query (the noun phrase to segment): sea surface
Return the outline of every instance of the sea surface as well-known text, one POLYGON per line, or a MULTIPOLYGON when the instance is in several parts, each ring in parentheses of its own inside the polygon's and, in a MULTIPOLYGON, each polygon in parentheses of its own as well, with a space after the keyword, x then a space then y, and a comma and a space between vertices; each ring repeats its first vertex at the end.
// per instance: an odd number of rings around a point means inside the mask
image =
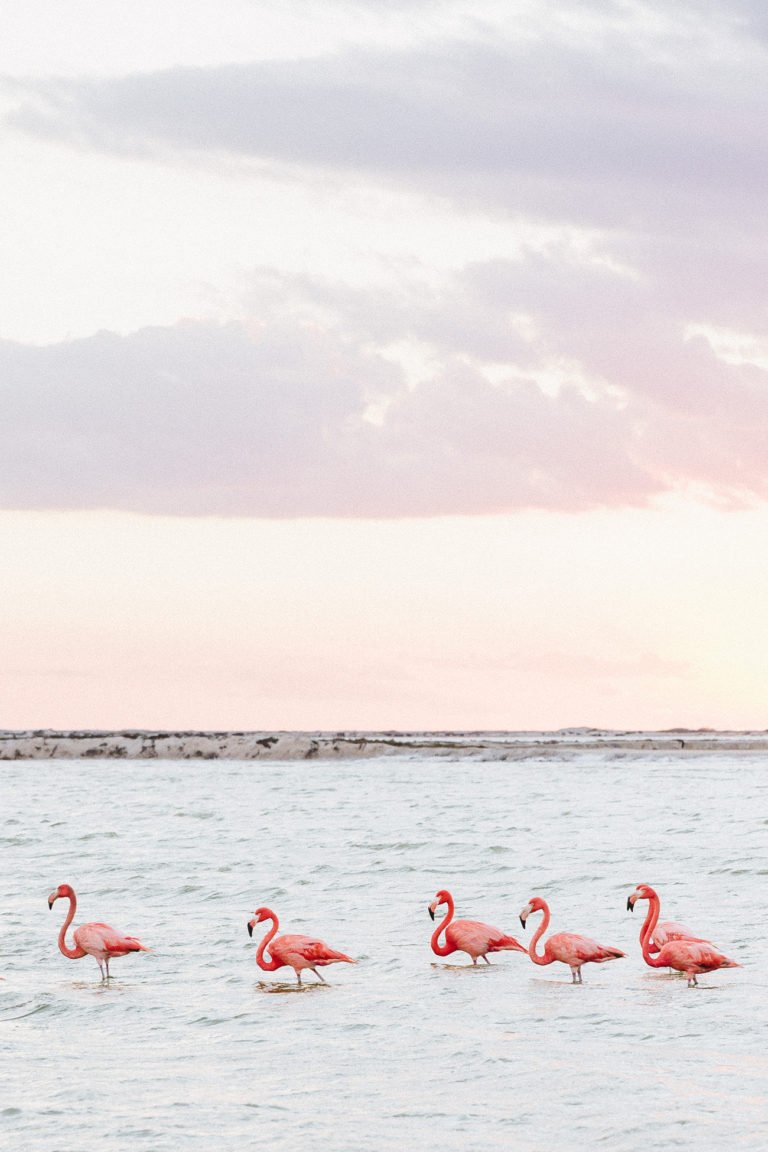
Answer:
POLYGON ((724 749, 694 756, 593 752, 505 762, 415 759, 290 762, 62 760, 0 763, 0 854, 4 878, 0 941, 0 1144, 14 1152, 216 1150, 371 1152, 572 1147, 764 1150, 768 1145, 768 961, 768 777, 763 755, 724 749), (573 986, 565 966, 536 967, 521 953, 494 955, 492 967, 432 955, 427 904, 443 886, 453 891, 459 916, 485 920, 524 940, 519 911, 537 893, 552 905, 552 930, 579 931, 627 951, 627 959, 584 967, 584 985, 573 986), (626 897, 640 881, 658 888, 664 918, 680 919, 744 965, 700 978, 700 986, 644 966, 637 941, 645 905, 628 914, 626 897), (360 961, 324 969, 329 986, 296 991, 293 972, 261 973, 245 925, 259 904, 275 909, 283 931, 315 934, 360 961), (94 959, 68 960, 56 948, 65 901, 48 910, 47 895, 62 881, 74 885, 80 899, 75 924, 99 919, 140 937, 153 951, 114 960, 110 985, 101 984, 94 959))

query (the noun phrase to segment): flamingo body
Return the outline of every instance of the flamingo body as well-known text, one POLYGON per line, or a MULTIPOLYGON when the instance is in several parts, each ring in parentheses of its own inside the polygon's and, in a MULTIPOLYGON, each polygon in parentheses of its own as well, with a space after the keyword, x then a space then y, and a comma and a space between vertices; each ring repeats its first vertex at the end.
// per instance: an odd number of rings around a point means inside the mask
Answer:
POLYGON ((508 950, 526 952, 525 948, 512 937, 507 935, 497 928, 482 922, 463 919, 452 922, 445 931, 445 939, 450 944, 453 951, 464 951, 476 962, 478 958, 483 957, 490 953, 508 950))
POLYGON ((696 984, 695 975, 715 971, 722 968, 741 967, 738 963, 725 956, 709 943, 692 940, 672 940, 662 946, 656 958, 661 965, 675 969, 687 975, 690 984, 696 984))
POLYGON ((604 946, 592 939, 582 935, 566 932, 555 933, 545 942, 542 955, 536 952, 537 943, 548 927, 550 919, 550 911, 547 903, 543 898, 534 897, 521 912, 520 919, 524 927, 528 917, 534 911, 543 911, 543 919, 532 939, 529 951, 530 958, 535 964, 546 965, 557 961, 567 964, 571 970, 573 983, 583 983, 581 968, 584 963, 602 963, 624 957, 625 953, 615 948, 604 946))
POLYGON ((582 935, 567 932, 555 933, 545 942, 543 952, 549 962, 558 961, 578 969, 585 963, 602 963, 624 956, 619 950, 601 945, 593 939, 582 935))
POLYGON ((463 951, 470 956, 474 966, 480 957, 488 963, 487 954, 506 950, 526 952, 525 947, 512 937, 493 926, 481 922, 464 919, 453 921, 454 903, 451 894, 445 890, 440 890, 428 910, 433 919, 436 908, 442 904, 447 904, 449 912, 433 933, 431 941, 432 951, 439 956, 447 956, 456 951, 463 951), (441 945, 439 938, 444 931, 445 943, 441 945))
POLYGON ((303 970, 340 962, 355 963, 351 958, 339 951, 332 949, 321 940, 304 935, 284 934, 273 939, 269 949, 273 959, 279 960, 282 966, 291 966, 297 974, 303 970))
POLYGON ((696 938, 670 939, 663 943, 654 956, 651 945, 654 941, 660 912, 660 900, 655 890, 648 885, 640 884, 627 900, 627 908, 632 911, 637 900, 644 899, 650 904, 640 935, 643 957, 647 965, 656 968, 668 967, 684 973, 688 978, 688 987, 697 985, 696 975, 725 968, 742 966, 718 951, 710 942, 696 938))
POLYGON ((665 921, 657 924, 649 942, 649 952, 658 953, 661 948, 670 941, 689 940, 701 943, 711 943, 702 938, 698 937, 686 926, 678 922, 670 921, 665 921))
POLYGON ((133 952, 150 951, 135 937, 126 935, 106 924, 95 922, 87 923, 76 928, 73 933, 75 948, 70 947, 66 941, 66 932, 74 917, 77 904, 76 894, 70 885, 63 884, 50 894, 48 900, 49 908, 53 908, 53 903, 60 898, 68 899, 70 903, 69 910, 59 934, 58 944, 63 955, 75 960, 89 954, 96 959, 103 979, 110 979, 109 966, 110 959, 133 952))
POLYGON ((149 951, 137 938, 126 935, 103 923, 92 922, 81 926, 74 931, 73 935, 76 945, 86 953, 104 961, 114 957, 125 955, 132 952, 149 951))
POLYGON ((275 971, 284 966, 292 967, 297 977, 297 983, 301 985, 301 972, 307 969, 312 970, 322 983, 326 983, 317 968, 340 962, 356 964, 356 961, 345 954, 329 947, 325 942, 317 938, 295 934, 276 935, 279 924, 277 916, 269 908, 261 908, 256 910, 254 917, 247 925, 250 936, 256 924, 269 919, 273 920, 273 925, 259 946, 256 957, 257 963, 262 970, 275 971), (265 958, 265 952, 269 948, 270 959, 265 958))

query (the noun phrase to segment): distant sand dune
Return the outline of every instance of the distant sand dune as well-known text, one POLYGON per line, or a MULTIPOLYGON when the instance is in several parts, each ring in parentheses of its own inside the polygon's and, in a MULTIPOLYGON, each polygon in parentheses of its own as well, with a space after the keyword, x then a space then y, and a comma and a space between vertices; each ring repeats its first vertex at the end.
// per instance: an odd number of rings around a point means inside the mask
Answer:
POLYGON ((124 730, 120 731, 0 731, 0 760, 105 758, 110 759, 242 759, 286 760, 390 757, 498 760, 550 757, 563 758, 593 752, 636 754, 662 752, 678 755, 707 752, 768 752, 768 732, 723 732, 677 729, 660 732, 611 731, 587 728, 573 728, 552 732, 245 732, 124 730))

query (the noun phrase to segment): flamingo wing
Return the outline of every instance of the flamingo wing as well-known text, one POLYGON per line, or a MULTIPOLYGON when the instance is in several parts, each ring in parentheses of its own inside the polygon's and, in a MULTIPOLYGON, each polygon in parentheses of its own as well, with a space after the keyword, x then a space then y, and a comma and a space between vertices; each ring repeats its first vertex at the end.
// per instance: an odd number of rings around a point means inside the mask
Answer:
POLYGON ((125 934, 103 923, 93 922, 81 926, 73 933, 76 944, 91 955, 100 954, 107 956, 118 956, 137 951, 150 951, 136 938, 125 934))
POLYGON ((666 921, 658 924, 652 935, 653 946, 649 950, 657 953, 667 942, 678 940, 689 940, 704 943, 711 943, 703 938, 698 937, 686 926, 678 922, 666 921))
POLYGON ((671 940, 661 948, 657 958, 664 965, 689 973, 702 973, 726 967, 740 967, 740 965, 722 954, 708 942, 695 940, 671 940))
POLYGON ((623 952, 617 949, 605 946, 592 939, 578 934, 568 933, 557 933, 547 940, 544 951, 545 955, 551 955, 553 959, 563 962, 573 967, 577 967, 588 962, 602 963, 614 959, 626 956, 623 952))
POLYGON ((450 924, 446 932, 446 938, 455 948, 475 957, 484 955, 488 952, 507 950, 516 950, 528 953, 526 949, 514 939, 495 927, 481 922, 466 920, 457 920, 450 924))
POLYGON ((270 949, 272 956, 280 960, 284 964, 292 966, 297 962, 302 966, 313 967, 339 962, 356 963, 353 959, 339 951, 332 949, 322 940, 301 935, 283 935, 273 941, 270 949))

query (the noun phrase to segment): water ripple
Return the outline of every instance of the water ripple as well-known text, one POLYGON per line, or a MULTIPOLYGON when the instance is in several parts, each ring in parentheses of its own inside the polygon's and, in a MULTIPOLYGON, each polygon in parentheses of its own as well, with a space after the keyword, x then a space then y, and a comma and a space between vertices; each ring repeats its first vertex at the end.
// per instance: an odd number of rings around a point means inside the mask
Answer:
POLYGON ((5 1078, 0 1120, 13 1134, 13 1146, 41 1151, 118 1152, 128 1139, 136 1152, 194 1151, 270 1144, 279 1152, 324 1145, 338 1152, 464 1152, 481 1141, 485 1150, 536 1152, 563 1139, 629 1152, 645 1145, 761 1149, 768 1144, 760 1102, 767 1065, 763 1038, 768 986, 768 930, 762 914, 766 857, 764 767, 759 756, 625 757, 618 755, 460 765, 427 759, 324 762, 321 775, 303 763, 176 762, 67 762, 7 763, 0 778, 3 838, 13 873, 4 898, 0 1038, 5 1078), (454 892, 458 915, 497 923, 518 936, 517 914, 533 893, 548 896, 554 930, 582 931, 628 952, 621 964, 586 967, 581 987, 559 966, 537 970, 519 953, 494 956, 491 968, 431 954, 427 903, 442 886, 454 892), (744 969, 700 978, 700 989, 644 966, 638 952, 639 925, 626 911, 626 895, 641 880, 662 892, 664 916, 683 920, 746 964, 744 969), (317 935, 361 962, 326 968, 327 987, 308 977, 300 989, 291 972, 261 973, 244 924, 261 903, 277 910, 283 931, 317 935), (109 986, 90 957, 70 962, 55 947, 63 912, 48 913, 45 897, 64 879, 79 891, 77 922, 102 919, 143 939, 154 951, 115 960, 109 986))

